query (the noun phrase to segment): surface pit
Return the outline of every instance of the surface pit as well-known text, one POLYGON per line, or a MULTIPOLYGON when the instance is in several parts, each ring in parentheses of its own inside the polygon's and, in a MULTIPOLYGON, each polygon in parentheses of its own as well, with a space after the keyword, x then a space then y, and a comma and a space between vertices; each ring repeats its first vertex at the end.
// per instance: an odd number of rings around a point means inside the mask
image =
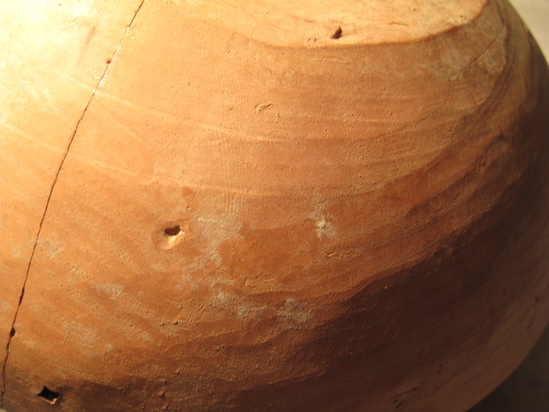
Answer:
POLYGON ((55 404, 58 400, 60 396, 61 395, 57 392, 53 391, 48 388, 44 386, 42 390, 37 396, 41 397, 43 399, 47 402, 51 404, 55 404))
POLYGON ((175 226, 165 228, 164 231, 164 235, 167 236, 171 237, 176 236, 181 233, 181 228, 179 225, 175 225, 175 226))

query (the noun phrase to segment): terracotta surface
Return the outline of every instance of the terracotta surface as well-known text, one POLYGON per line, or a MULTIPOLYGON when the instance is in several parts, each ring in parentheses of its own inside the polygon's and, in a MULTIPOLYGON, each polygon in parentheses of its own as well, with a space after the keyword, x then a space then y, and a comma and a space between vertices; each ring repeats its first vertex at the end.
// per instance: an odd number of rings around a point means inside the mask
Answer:
MULTIPOLYGON (((519 411, 536 412, 545 412, 549 410, 549 328, 546 328, 545 332, 532 351, 520 366, 508 379, 486 398, 472 409, 471 412, 515 412, 519 411)), ((549 18, 549 3, 545 0, 513 0, 512 3, 526 23, 537 41, 545 56, 549 56, 549 27, 546 23, 549 18)))
POLYGON ((479 401, 520 363, 549 322, 549 163, 549 77, 545 61, 515 12, 504 1, 370 2, 371 8, 347 9, 344 3, 300 1, 293 8, 261 2, 185 1, 89 2, 2 2, 2 69, 0 180, 2 186, 0 280, 2 286, 0 334, 4 340, 3 406, 10 411, 75 410, 281 410, 464 411, 479 401))
POLYGON ((501 385, 491 394, 469 411, 471 412, 515 412, 519 411, 536 412, 544 412, 549 411, 549 327, 526 359, 514 373, 501 385))

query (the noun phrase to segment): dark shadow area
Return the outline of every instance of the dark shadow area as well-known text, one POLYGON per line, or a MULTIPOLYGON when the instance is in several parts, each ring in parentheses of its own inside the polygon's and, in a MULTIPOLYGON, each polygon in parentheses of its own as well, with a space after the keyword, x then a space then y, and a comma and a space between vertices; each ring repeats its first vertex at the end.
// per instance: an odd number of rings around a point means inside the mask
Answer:
POLYGON ((468 412, 549 412, 549 329, 548 327, 540 340, 527 358, 519 367, 508 379, 486 398, 468 412))

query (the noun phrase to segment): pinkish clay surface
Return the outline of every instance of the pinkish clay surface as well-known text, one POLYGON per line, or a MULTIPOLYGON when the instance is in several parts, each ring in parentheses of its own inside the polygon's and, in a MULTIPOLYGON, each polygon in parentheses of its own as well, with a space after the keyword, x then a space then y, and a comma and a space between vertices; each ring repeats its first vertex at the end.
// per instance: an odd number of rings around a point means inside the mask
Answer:
POLYGON ((0 329, 1 405, 9 411, 305 411, 466 411, 507 377, 532 348, 549 321, 549 115, 549 76, 545 60, 522 22, 506 1, 295 1, 112 1, 96 0, 0 2, 0 79, 4 92, 0 94, 0 329))

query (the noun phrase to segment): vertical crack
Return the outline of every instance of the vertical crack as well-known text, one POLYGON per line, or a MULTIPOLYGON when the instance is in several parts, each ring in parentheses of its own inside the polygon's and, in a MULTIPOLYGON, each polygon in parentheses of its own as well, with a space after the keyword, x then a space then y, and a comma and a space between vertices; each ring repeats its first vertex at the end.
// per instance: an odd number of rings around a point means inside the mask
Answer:
POLYGON ((107 74, 111 63, 117 54, 124 40, 132 26, 138 14, 146 0, 141 0, 114 51, 111 57, 107 59, 105 68, 102 74, 93 90, 83 111, 72 133, 68 144, 53 181, 40 222, 31 254, 27 267, 23 284, 19 300, 12 323, 9 338, 6 347, 6 353, 2 368, 2 387, 0 395, 0 409, 4 407, 4 397, 6 393, 6 375, 7 365, 9 360, 10 348, 13 338, 16 333, 15 326, 21 305, 25 294, 25 290, 30 270, 45 219, 56 184, 59 178, 60 174, 80 125, 86 114, 97 91, 107 74))

